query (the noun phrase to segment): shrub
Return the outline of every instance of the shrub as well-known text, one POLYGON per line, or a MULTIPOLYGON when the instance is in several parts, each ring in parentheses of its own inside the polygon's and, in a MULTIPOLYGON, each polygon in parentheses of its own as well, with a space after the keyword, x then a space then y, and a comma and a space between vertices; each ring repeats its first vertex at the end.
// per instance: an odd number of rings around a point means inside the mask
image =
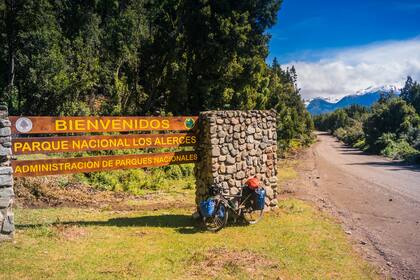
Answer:
POLYGON ((407 160, 410 159, 414 159, 419 156, 420 152, 413 148, 406 140, 402 139, 397 139, 395 134, 389 133, 384 133, 377 141, 379 146, 384 146, 380 153, 385 156, 394 159, 402 160, 401 159, 407 160))
POLYGON ((347 133, 345 129, 341 127, 337 129, 336 129, 333 134, 336 137, 340 140, 344 140, 346 136, 347 133))
POLYGON ((171 188, 174 184, 181 185, 181 188, 190 189, 191 185, 194 180, 192 164, 188 164, 184 165, 177 165, 146 169, 138 169, 120 170, 82 174, 74 175, 84 182, 99 189, 115 191, 122 191, 129 192, 133 194, 141 194, 146 191, 171 188))

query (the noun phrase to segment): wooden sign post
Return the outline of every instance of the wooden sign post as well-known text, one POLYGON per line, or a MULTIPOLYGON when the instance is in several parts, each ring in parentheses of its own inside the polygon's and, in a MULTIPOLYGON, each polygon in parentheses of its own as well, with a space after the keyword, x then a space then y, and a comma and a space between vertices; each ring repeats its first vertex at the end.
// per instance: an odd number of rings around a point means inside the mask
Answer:
MULTIPOLYGON (((192 132, 197 120, 196 116, 178 117, 36 117, 20 117, 11 116, 12 132, 19 137, 13 137, 12 146, 13 154, 17 155, 99 151, 108 150, 142 149, 149 148, 173 148, 193 146, 197 145, 197 138, 192 132), (61 134, 102 133, 102 132, 113 133, 112 135, 53 136, 41 137, 20 137, 27 134, 61 134), (114 134, 120 132, 137 131, 170 131, 168 130, 183 131, 183 133, 153 134, 114 134)), ((180 151, 165 153, 153 153, 67 158, 54 158, 38 160, 13 160, 12 165, 15 177, 53 175, 135 168, 140 168, 162 166, 173 164, 193 163, 198 161, 197 154, 193 151, 180 151)))

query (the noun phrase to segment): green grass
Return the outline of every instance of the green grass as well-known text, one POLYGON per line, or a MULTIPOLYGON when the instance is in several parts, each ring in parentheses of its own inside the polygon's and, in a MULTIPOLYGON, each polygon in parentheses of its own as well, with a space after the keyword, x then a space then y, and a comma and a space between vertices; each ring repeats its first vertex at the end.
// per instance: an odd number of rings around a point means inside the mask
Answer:
POLYGON ((281 182, 286 181, 292 180, 297 178, 298 177, 298 173, 295 169, 298 163, 298 161, 296 160, 291 160, 287 159, 289 160, 284 160, 279 163, 278 174, 277 176, 278 178, 281 182))
POLYGON ((267 214, 259 224, 252 226, 230 226, 215 234, 203 231, 195 226, 190 216, 192 209, 176 209, 152 211, 102 211, 95 209, 78 209, 60 208, 38 209, 16 209, 17 231, 15 242, 0 244, 0 279, 213 279, 373 279, 378 278, 374 270, 359 257, 353 250, 341 228, 328 217, 301 201, 293 199, 280 201, 279 211, 267 214))

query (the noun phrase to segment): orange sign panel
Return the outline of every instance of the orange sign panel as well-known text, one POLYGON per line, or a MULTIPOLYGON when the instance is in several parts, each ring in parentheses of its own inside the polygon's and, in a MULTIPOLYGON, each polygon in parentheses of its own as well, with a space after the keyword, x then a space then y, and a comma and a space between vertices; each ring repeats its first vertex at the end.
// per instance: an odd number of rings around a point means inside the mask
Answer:
POLYGON ((13 116, 9 117, 12 123, 12 133, 18 134, 65 133, 107 132, 138 131, 159 131, 166 130, 187 131, 193 129, 198 117, 194 116, 176 117, 45 117, 32 117, 28 116, 22 117, 13 116))
POLYGON ((71 152, 89 151, 100 150, 131 149, 137 149, 163 147, 170 147, 193 146, 197 143, 196 135, 184 133, 178 134, 131 134, 127 135, 99 136, 79 136, 57 137, 45 137, 19 138, 13 139, 13 154, 17 155, 28 154, 71 152))
POLYGON ((161 153, 149 154, 122 155, 114 156, 100 156, 94 157, 72 158, 51 159, 39 160, 22 160, 12 161, 12 165, 15 177, 52 175, 66 174, 86 172, 103 171, 119 169, 126 169, 150 167, 162 166, 174 164, 183 164, 196 162, 198 159, 196 152, 190 151, 182 152, 161 153))

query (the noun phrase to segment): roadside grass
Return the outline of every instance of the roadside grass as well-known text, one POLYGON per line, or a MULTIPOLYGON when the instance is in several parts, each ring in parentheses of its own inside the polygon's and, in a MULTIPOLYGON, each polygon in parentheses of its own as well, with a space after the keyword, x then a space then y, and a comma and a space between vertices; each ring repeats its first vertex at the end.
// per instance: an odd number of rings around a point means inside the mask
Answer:
POLYGON ((298 173, 296 170, 296 166, 300 163, 296 160, 292 159, 285 159, 279 162, 278 174, 277 176, 280 181, 287 181, 295 179, 298 177, 298 173))
POLYGON ((374 269, 359 257, 353 250, 341 228, 328 217, 301 201, 292 198, 281 201, 278 211, 267 214, 259 224, 251 226, 232 225, 215 234, 204 231, 193 223, 190 215, 194 209, 182 208, 151 211, 113 211, 93 209, 59 208, 37 209, 16 209, 17 231, 15 242, 0 244, 0 257, 2 261, 0 268, 0 279, 183 279, 187 278, 194 279, 374 279, 379 278, 374 269))

